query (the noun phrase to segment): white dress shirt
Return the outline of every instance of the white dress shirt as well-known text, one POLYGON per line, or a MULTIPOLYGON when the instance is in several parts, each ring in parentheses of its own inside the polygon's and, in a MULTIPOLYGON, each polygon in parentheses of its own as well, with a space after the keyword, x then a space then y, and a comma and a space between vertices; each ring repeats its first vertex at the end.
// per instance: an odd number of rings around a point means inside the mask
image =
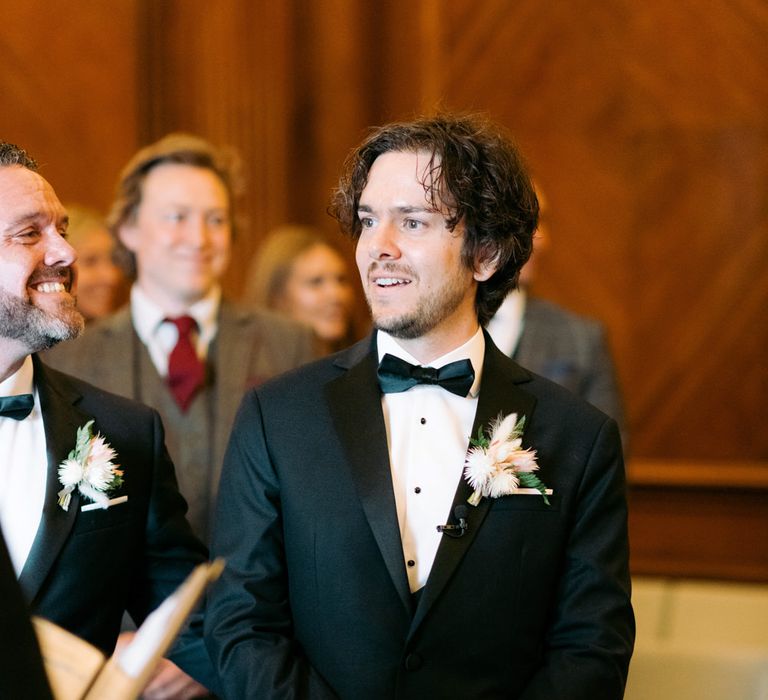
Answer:
POLYGON ((39 526, 45 498, 47 475, 47 456, 45 432, 38 394, 34 387, 32 358, 28 356, 18 371, 0 383, 0 396, 11 396, 25 394, 34 394, 34 407, 29 416, 22 420, 0 417, 0 524, 17 576, 19 575, 27 559, 39 526))
MULTIPOLYGON (((430 385, 417 385, 405 392, 382 394, 382 405, 387 433, 391 473, 406 569, 411 591, 415 592, 426 583, 442 536, 435 528, 452 520, 450 512, 457 486, 462 477, 466 453, 476 411, 484 355, 485 343, 482 331, 478 329, 477 333, 462 346, 431 362, 428 366, 438 368, 455 361, 469 358, 475 371, 475 379, 467 397, 460 397, 438 386, 430 385)), ((417 365, 421 364, 399 345, 393 337, 382 331, 378 331, 377 340, 379 360, 387 353, 417 365)))
MULTIPOLYGON (((178 329, 174 324, 165 320, 168 315, 142 290, 138 284, 134 284, 131 290, 131 310, 132 322, 138 336, 147 348, 153 363, 162 378, 168 375, 168 359, 178 340, 178 329)), ((218 327, 218 312, 221 299, 221 290, 217 285, 205 297, 188 308, 186 313, 197 321, 198 331, 195 340, 198 357, 202 360, 206 359, 210 345, 216 335, 218 327)))
POLYGON ((500 307, 487 325, 486 329, 499 350, 509 357, 513 355, 523 331, 524 322, 523 318, 525 310, 527 294, 523 289, 516 289, 506 296, 500 307))

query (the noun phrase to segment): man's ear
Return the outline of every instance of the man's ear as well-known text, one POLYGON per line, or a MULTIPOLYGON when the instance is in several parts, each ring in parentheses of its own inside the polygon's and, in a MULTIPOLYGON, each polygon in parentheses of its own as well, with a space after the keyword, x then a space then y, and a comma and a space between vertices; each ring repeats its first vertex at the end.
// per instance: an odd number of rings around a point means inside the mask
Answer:
POLYGON ((135 252, 136 248, 138 245, 138 228, 136 224, 123 224, 118 231, 118 236, 121 243, 131 252, 135 252))
POLYGON ((475 262, 473 274, 475 281, 479 282, 483 282, 489 279, 497 270, 499 266, 498 257, 498 253, 497 253, 487 258, 475 262))

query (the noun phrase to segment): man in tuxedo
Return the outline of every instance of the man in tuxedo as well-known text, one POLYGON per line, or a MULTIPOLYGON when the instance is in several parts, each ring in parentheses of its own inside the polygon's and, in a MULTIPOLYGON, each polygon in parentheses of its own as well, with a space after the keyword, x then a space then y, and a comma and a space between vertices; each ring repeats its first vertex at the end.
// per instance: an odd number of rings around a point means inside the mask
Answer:
POLYGON ((356 258, 375 328, 370 339, 264 385, 244 397, 225 459, 212 549, 228 561, 223 577, 210 592, 205 638, 228 698, 437 698, 611 699, 622 697, 635 632, 630 600, 624 470, 616 422, 560 387, 525 370, 497 349, 482 328, 512 287, 529 254, 537 217, 537 200, 518 153, 497 128, 481 119, 448 115, 378 128, 350 155, 331 208, 357 243, 356 258), (504 417, 504 440, 467 453, 470 436, 485 438, 498 417, 504 417), (465 479, 465 459, 474 483, 465 479))
MULTIPOLYGON (((21 148, 0 142, 0 409, 0 523, 23 594, 33 613, 49 619, 110 654, 114 649, 124 609, 140 622, 183 582, 195 565, 205 560, 207 553, 185 519, 186 504, 179 493, 173 469, 164 446, 164 432, 157 412, 46 367, 35 354, 82 332, 83 320, 75 305, 75 252, 66 241, 67 215, 49 183, 38 174, 36 164, 21 148), (93 439, 86 438, 89 425, 93 439), (115 452, 113 457, 101 440, 115 452)), ((206 682, 213 682, 211 665, 201 641, 178 650, 193 672, 206 682)), ((182 683, 196 693, 206 691, 186 675, 182 683)))
POLYGON ((160 413, 165 427, 168 449, 175 466, 181 491, 189 505, 188 518, 198 536, 207 542, 225 448, 239 403, 247 388, 314 358, 311 332, 272 312, 239 306, 223 298, 220 283, 229 263, 236 216, 235 205, 240 186, 234 155, 190 134, 172 134, 138 151, 123 168, 108 221, 129 276, 134 279, 129 306, 88 328, 80 340, 59 346, 45 358, 55 367, 112 392, 146 403, 160 413))

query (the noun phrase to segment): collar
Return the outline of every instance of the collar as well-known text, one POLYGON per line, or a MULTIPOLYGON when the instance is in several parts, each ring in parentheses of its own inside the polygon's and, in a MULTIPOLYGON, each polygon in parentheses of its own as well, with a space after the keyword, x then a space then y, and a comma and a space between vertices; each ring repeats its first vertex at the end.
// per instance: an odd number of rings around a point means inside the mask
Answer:
MULTIPOLYGON (((460 346, 427 364, 430 367, 439 368, 451 362, 466 359, 471 361, 475 374, 475 378, 469 393, 470 398, 476 398, 480 388, 485 350, 485 338, 482 330, 479 326, 477 331, 470 339, 460 346)), ((423 365, 399 344, 396 339, 385 331, 377 330, 376 341, 379 363, 384 355, 388 353, 415 365, 423 365)))
POLYGON ((24 360, 20 368, 13 374, 8 377, 0 383, 0 395, 5 396, 14 396, 24 394, 34 394, 34 375, 32 358, 29 354, 24 360))
POLYGON ((508 356, 512 355, 517 345, 523 329, 523 321, 528 293, 523 288, 518 288, 509 293, 487 325, 487 330, 497 347, 508 356))
MULTIPOLYGON (((132 322, 138 336, 146 344, 155 335, 167 316, 163 309, 150 298, 138 284, 134 284, 131 289, 131 296, 130 301, 132 322)), ((188 307, 186 313, 194 318, 200 331, 200 338, 203 345, 207 346, 216 334, 218 322, 218 314, 222 295, 220 286, 214 286, 205 297, 188 307)))

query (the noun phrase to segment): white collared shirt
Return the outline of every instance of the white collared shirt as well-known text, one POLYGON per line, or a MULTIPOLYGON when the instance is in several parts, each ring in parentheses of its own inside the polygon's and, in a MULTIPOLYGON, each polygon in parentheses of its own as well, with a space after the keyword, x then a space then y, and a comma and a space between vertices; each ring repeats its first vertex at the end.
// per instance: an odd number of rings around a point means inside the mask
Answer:
MULTIPOLYGON (((165 320, 169 316, 141 288, 138 284, 134 284, 131 290, 131 310, 132 322, 138 336, 147 348, 153 363, 162 378, 168 374, 168 358, 178 339, 178 331, 175 325, 165 320)), ((215 337, 218 329, 218 312, 221 300, 221 289, 216 285, 205 297, 188 308, 186 313, 196 320, 199 332, 196 337, 196 350, 200 359, 205 361, 211 343, 215 337)))
POLYGON ((516 349, 523 331, 525 310, 527 295, 523 289, 516 289, 506 296, 500 307, 488 323, 486 328, 494 343, 506 356, 512 357, 516 349))
MULTIPOLYGON (((456 360, 471 359, 476 377, 467 397, 460 397, 438 386, 418 385, 405 392, 382 394, 382 405, 387 433, 391 473, 404 556, 411 592, 417 591, 426 583, 442 536, 436 528, 453 520, 450 512, 457 486, 462 476, 469 438, 475 417, 483 363, 485 343, 482 331, 478 328, 477 334, 460 347, 431 362, 428 366, 438 368, 456 360)), ((416 365, 421 364, 398 344, 393 337, 382 331, 378 331, 377 340, 379 360, 388 353, 416 365)))
POLYGON ((47 475, 47 456, 45 432, 38 394, 34 386, 32 356, 27 356, 19 370, 0 383, 0 395, 7 396, 34 394, 34 407, 29 416, 21 421, 0 416, 0 523, 15 571, 19 575, 27 559, 39 526, 45 498, 47 475))

